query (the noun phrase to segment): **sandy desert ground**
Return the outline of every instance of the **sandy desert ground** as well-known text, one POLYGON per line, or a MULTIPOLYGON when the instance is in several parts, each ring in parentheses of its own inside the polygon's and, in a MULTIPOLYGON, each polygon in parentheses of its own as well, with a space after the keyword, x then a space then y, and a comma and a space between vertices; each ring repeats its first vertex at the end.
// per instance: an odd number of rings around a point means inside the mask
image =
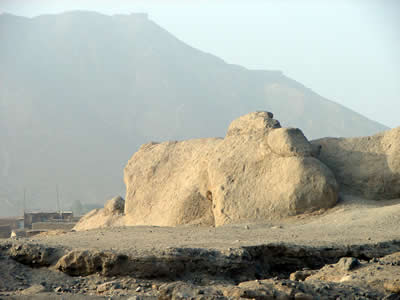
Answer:
POLYGON ((350 196, 343 196, 341 201, 335 208, 307 215, 288 218, 277 223, 247 223, 223 226, 215 228, 195 226, 163 227, 147 226, 109 228, 76 232, 50 232, 29 238, 1 240, 0 279, 0 299, 41 299, 45 298, 66 299, 110 298, 115 299, 232 299, 243 298, 266 299, 384 299, 399 299, 400 283, 400 199, 388 201, 370 201, 350 196), (96 269, 96 263, 102 266, 96 269))

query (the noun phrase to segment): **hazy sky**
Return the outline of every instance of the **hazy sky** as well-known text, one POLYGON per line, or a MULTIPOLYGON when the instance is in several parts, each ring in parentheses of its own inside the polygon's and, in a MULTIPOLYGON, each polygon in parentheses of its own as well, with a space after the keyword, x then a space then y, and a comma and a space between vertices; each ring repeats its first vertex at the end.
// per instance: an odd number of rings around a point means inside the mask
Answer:
POLYGON ((25 16, 33 16, 79 9, 84 10, 92 10, 107 14, 139 12, 147 12, 150 18, 180 39, 192 46, 220 57, 229 63, 238 64, 251 69, 268 69, 281 70, 286 75, 300 82, 325 97, 340 103, 372 119, 391 127, 400 126, 400 0, 338 0, 332 1, 324 0, 304 1, 300 0, 240 1, 231 0, 165 1, 76 0, 0 0, 0 11, 25 16))

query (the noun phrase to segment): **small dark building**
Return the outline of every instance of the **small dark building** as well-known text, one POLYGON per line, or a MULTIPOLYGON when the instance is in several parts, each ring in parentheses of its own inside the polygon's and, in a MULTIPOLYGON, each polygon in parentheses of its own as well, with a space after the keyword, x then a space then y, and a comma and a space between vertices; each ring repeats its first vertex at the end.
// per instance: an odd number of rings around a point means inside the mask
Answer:
POLYGON ((9 217, 5 218, 0 218, 0 226, 10 226, 11 230, 23 229, 24 219, 23 217, 9 217))
POLYGON ((61 211, 59 212, 36 212, 24 213, 24 228, 31 229, 33 223, 42 222, 72 222, 73 218, 73 213, 70 211, 61 211))
POLYGON ((10 225, 0 225, 0 238, 9 238, 11 234, 11 229, 10 225))

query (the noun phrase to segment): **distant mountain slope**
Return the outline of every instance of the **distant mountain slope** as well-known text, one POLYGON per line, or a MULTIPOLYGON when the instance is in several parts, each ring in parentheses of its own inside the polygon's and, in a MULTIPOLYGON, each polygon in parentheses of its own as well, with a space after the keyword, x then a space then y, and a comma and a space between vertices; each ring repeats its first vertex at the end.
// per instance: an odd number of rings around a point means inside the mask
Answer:
POLYGON ((106 16, 95 13, 78 11, 55 15, 48 15, 29 19, 6 14, 0 15, 0 204, 0 215, 15 214, 21 210, 25 188, 28 209, 39 207, 56 208, 56 185, 59 186, 63 206, 78 199, 84 202, 102 202, 118 193, 123 193, 122 172, 124 165, 140 144, 153 140, 181 139, 211 136, 223 136, 231 120, 250 111, 271 110, 284 126, 300 127, 309 138, 328 136, 358 136, 372 134, 387 128, 323 97, 277 71, 252 71, 239 66, 227 64, 221 59, 188 46, 161 28, 142 14, 106 16))

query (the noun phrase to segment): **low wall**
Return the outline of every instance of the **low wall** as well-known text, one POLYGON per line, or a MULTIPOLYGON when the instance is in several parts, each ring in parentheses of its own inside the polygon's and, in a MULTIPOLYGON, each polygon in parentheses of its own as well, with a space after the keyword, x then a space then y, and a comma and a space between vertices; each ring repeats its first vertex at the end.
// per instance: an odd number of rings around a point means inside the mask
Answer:
POLYGON ((76 223, 68 222, 38 222, 32 224, 32 229, 35 230, 70 230, 74 227, 76 223))
POLYGON ((27 235, 26 231, 22 229, 18 230, 12 230, 11 237, 14 238, 19 237, 17 238, 22 237, 26 237, 27 235))
POLYGON ((26 231, 26 237, 31 237, 37 235, 41 233, 46 232, 46 230, 30 230, 26 231))
POLYGON ((23 220, 20 219, 22 218, 15 217, 11 217, 7 218, 0 218, 0 226, 7 226, 7 225, 11 227, 11 229, 17 229, 19 228, 19 224, 20 222, 22 226, 23 220))

